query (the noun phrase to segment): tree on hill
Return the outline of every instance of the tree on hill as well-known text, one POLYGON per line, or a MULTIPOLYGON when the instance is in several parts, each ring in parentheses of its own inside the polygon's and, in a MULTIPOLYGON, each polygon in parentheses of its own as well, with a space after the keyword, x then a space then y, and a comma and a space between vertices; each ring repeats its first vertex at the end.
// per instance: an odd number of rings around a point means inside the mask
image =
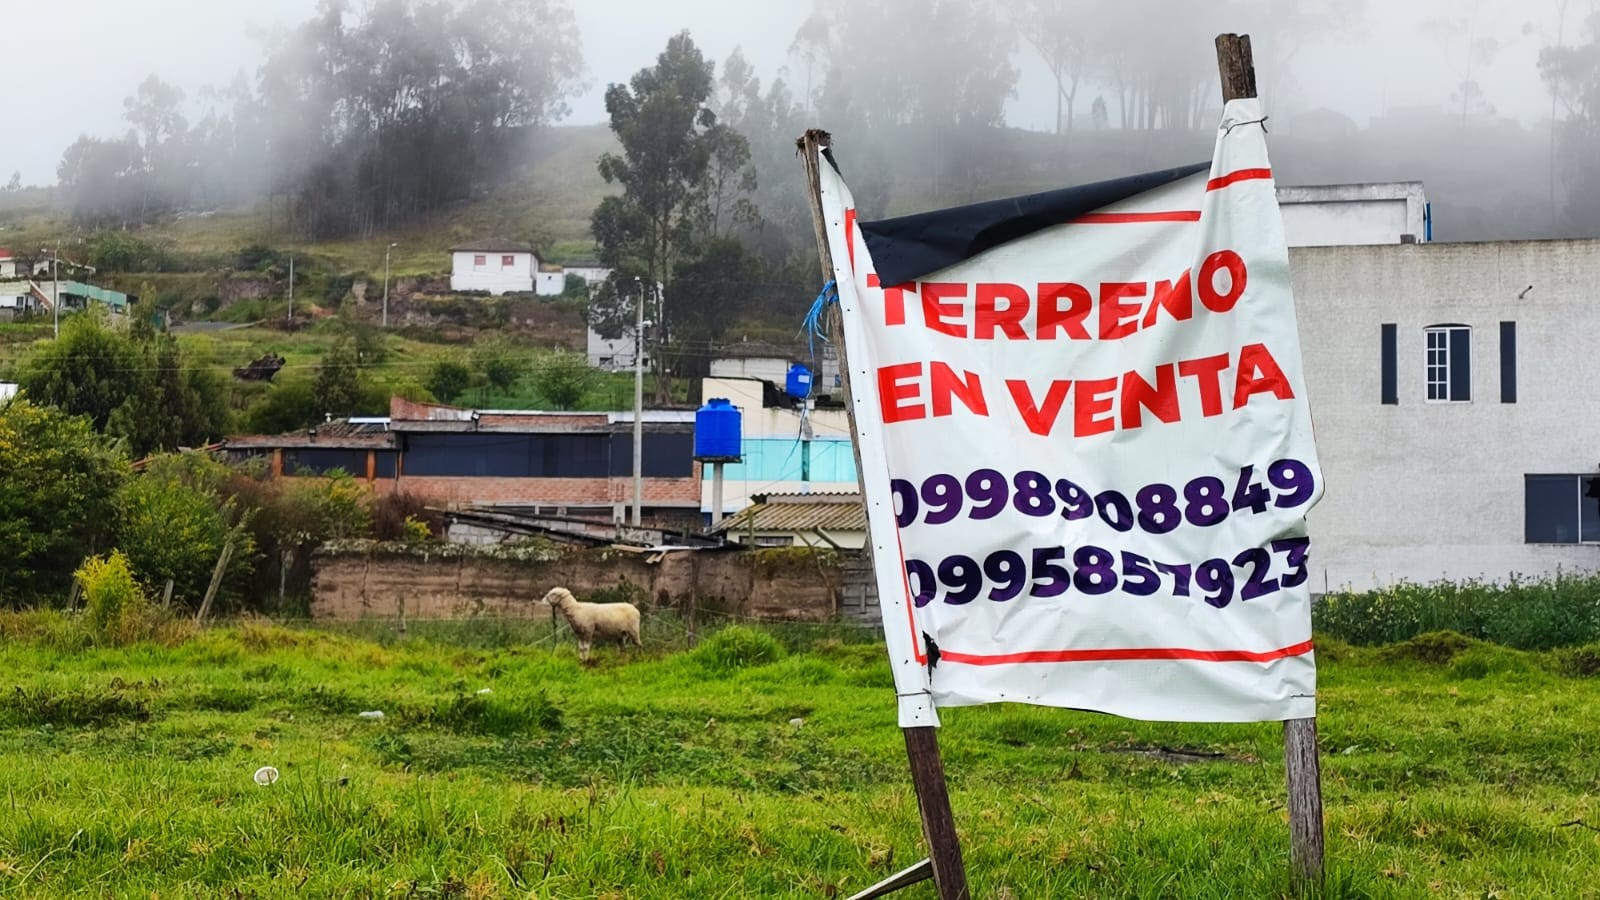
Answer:
POLYGON ((423 385, 442 403, 453 403, 471 388, 474 381, 472 371, 464 364, 449 360, 441 360, 432 366, 423 385))
POLYGON ((322 416, 344 417, 353 414, 361 400, 361 391, 358 356, 352 338, 341 335, 329 349, 318 366, 315 380, 312 386, 312 398, 315 412, 322 416))
MULTIPOLYGON (((611 286, 599 292, 591 305, 590 323, 601 333, 613 338, 630 326, 636 303, 648 302, 655 284, 669 288, 679 262, 696 255, 705 241, 738 221, 754 219, 755 211, 746 198, 756 184, 745 137, 720 122, 708 104, 714 87, 714 65, 705 59, 686 31, 671 38, 654 66, 637 72, 628 85, 612 84, 606 92, 606 107, 623 153, 601 155, 598 169, 607 182, 620 184, 624 193, 605 198, 593 213, 592 227, 603 263, 616 271, 611 286), (632 287, 636 275, 645 288, 632 287)), ((673 338, 670 306, 655 315, 654 341, 665 344, 673 338)), ((665 370, 657 365, 658 396, 669 393, 665 370)))
POLYGON ((540 395, 559 410, 571 409, 580 403, 594 383, 596 374, 582 354, 567 352, 555 352, 544 357, 534 368, 533 383, 540 395))
POLYGON ((142 320, 135 320, 127 332, 113 328, 102 313, 91 312, 72 316, 63 324, 62 337, 43 346, 24 364, 20 382, 33 402, 56 407, 70 414, 87 416, 94 429, 126 440, 129 452, 136 457, 184 446, 199 446, 226 433, 229 421, 226 386, 214 372, 185 358, 175 338, 157 334, 142 320))
POLYGON ((1600 13, 1586 21, 1588 41, 1579 45, 1544 47, 1539 56, 1540 73, 1567 110, 1566 118, 1556 124, 1560 166, 1567 189, 1565 212, 1569 221, 1586 233, 1600 233, 1600 13))

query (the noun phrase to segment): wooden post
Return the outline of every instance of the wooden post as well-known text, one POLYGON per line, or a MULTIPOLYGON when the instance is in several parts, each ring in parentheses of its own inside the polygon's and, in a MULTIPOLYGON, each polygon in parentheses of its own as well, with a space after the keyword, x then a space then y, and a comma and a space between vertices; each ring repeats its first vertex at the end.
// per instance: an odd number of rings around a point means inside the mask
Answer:
POLYGON ((197 624, 203 624, 210 611, 212 604, 219 589, 232 555, 235 541, 236 533, 230 532, 220 553, 209 584, 195 619, 197 624))
MULTIPOLYGON (((1324 879, 1324 841, 1319 752, 1315 717, 1285 720, 1284 725, 1285 758, 1290 832, 1291 883, 1296 896, 1320 895, 1324 879)), ((1257 97, 1257 90, 1249 35, 1221 34, 1215 40, 1224 101, 1257 97)))
MULTIPOLYGON (((930 726, 903 728, 914 789, 917 797, 924 836, 929 849, 935 883, 940 900, 969 900, 970 896, 957 832, 955 827, 939 751, 936 728, 930 726)), ((820 148, 831 145, 831 135, 819 129, 810 129, 796 142, 806 170, 811 214, 824 284, 835 279, 834 267, 827 239, 827 228, 822 207, 820 181, 820 148)), ((863 471, 858 435, 850 394, 849 366, 840 317, 836 313, 830 320, 831 340, 838 352, 841 382, 850 429, 859 487, 863 471)), ((872 549, 869 541, 863 549, 871 566, 872 549)))
POLYGON ((169 578, 165 583, 162 596, 161 603, 162 608, 170 608, 172 596, 174 589, 174 580, 169 578))
POLYGON ((1324 878, 1324 837, 1319 755, 1316 718, 1287 719, 1284 724, 1285 753, 1290 833, 1291 882, 1297 896, 1315 896, 1320 894, 1324 878))

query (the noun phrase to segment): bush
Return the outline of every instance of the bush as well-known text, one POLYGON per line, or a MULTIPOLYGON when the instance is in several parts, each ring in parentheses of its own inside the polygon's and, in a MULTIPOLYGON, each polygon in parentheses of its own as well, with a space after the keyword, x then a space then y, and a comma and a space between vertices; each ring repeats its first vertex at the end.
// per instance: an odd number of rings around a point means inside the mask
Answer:
POLYGON ((126 620, 138 621, 146 616, 148 601, 135 578, 127 556, 121 550, 115 550, 107 557, 95 556, 84 562, 74 574, 84 595, 87 621, 98 634, 105 635, 118 631, 126 620))
POLYGON ((776 638, 764 631, 746 626, 733 625, 719 631, 693 651, 691 655, 702 667, 713 673, 728 674, 738 670, 768 664, 776 661, 784 655, 783 646, 776 638))
MULTIPOLYGON (((119 547, 125 552, 141 584, 152 594, 162 589, 168 579, 174 582, 175 596, 198 603, 206 590, 235 515, 231 504, 219 497, 218 489, 228 476, 227 468, 199 454, 183 454, 153 459, 144 473, 132 479, 119 495, 119 547)), ((248 532, 237 536, 228 575, 236 579, 248 576, 253 548, 248 532)))
POLYGON ((373 506, 373 536, 379 540, 388 541, 424 541, 444 534, 444 523, 442 514, 427 509, 427 499, 419 495, 403 491, 397 491, 380 497, 373 506))

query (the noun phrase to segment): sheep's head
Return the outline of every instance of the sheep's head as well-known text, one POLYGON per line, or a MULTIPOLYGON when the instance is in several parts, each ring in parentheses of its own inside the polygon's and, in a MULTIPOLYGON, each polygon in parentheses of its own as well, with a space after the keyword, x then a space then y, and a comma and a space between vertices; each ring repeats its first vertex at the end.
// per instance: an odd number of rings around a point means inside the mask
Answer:
POLYGON ((569 602, 575 602, 575 598, 570 591, 563 587, 556 587, 549 590, 541 600, 544 604, 558 608, 569 602))

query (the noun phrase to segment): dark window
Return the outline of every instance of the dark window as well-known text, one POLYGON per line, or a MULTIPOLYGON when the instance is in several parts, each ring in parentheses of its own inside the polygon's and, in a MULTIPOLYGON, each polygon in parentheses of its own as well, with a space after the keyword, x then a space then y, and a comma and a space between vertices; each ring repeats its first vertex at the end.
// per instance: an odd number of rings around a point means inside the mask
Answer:
POLYGON ((1501 403, 1516 403, 1516 326, 1514 322, 1500 322, 1500 365, 1501 403))
POLYGON ((502 255, 502 268, 512 268, 515 264, 515 257, 512 255, 502 255))
POLYGON ((474 255, 474 267, 484 267, 486 264, 486 255, 474 255))
MULTIPOLYGON (((686 478, 693 474, 693 433, 647 433, 644 437, 641 459, 642 473, 645 477, 686 478)), ((632 433, 624 433, 612 436, 610 473, 614 476, 632 476, 632 433)))
POLYGON ((1426 380, 1427 400, 1437 402, 1466 402, 1470 400, 1470 346, 1471 330, 1467 325, 1431 325, 1425 329, 1426 349, 1426 380))
POLYGON ((283 471, 285 475, 302 476, 321 476, 338 470, 364 480, 367 472, 367 451, 346 449, 291 449, 283 451, 283 471))
POLYGON ((1390 323, 1381 324, 1380 350, 1381 362, 1381 404, 1398 404, 1397 373, 1397 325, 1390 323))
POLYGON ((1525 480, 1525 542, 1532 543, 1600 543, 1600 477, 1589 475, 1526 475, 1525 480))
POLYGON ((450 433, 446 434, 413 434, 408 437, 404 469, 407 476, 491 477, 605 477, 607 473, 607 434, 532 434, 450 433))
POLYGON ((396 477, 398 453, 390 450, 377 451, 375 455, 374 472, 374 478, 392 479, 396 477))

